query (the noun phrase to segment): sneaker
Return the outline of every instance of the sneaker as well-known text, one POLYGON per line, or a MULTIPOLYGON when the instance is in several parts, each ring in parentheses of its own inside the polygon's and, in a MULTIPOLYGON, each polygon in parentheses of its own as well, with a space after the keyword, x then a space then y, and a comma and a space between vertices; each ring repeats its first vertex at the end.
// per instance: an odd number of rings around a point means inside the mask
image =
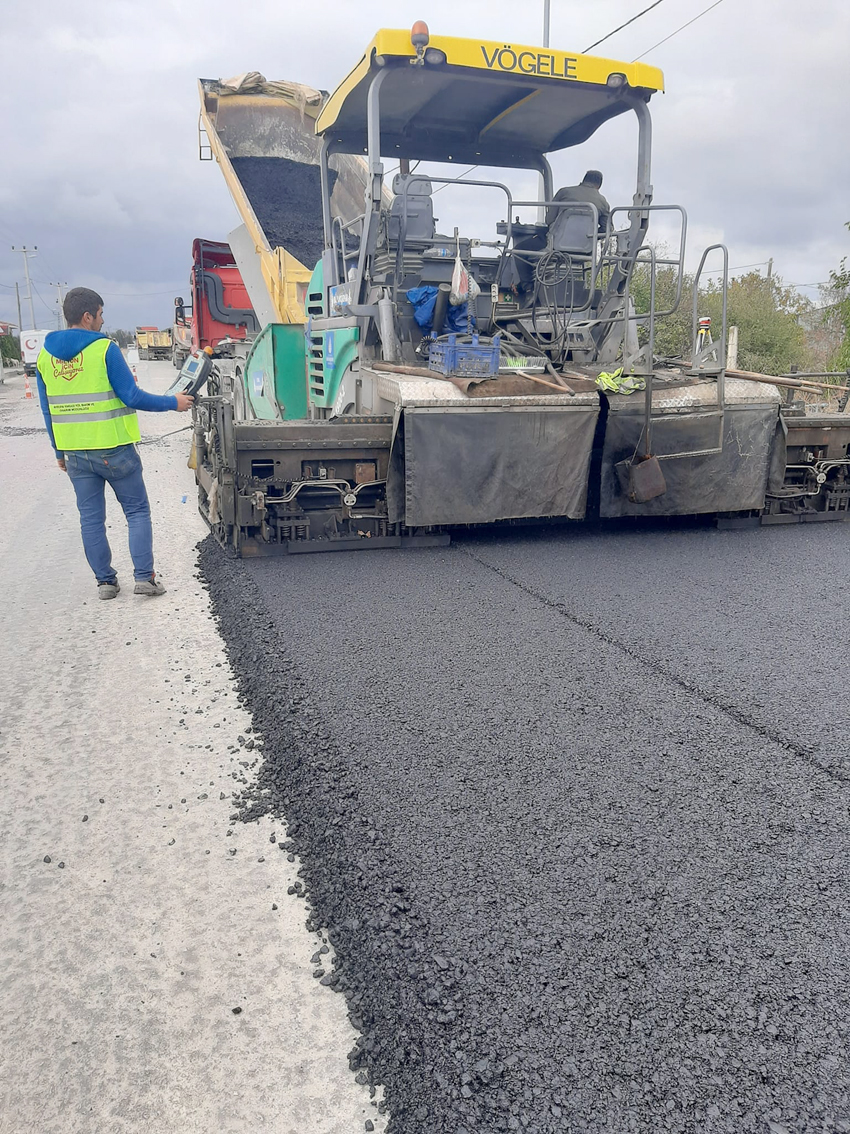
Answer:
POLYGON ((120 586, 117 580, 98 582, 98 597, 101 599, 111 599, 115 598, 120 590, 120 586))
POLYGON ((152 597, 161 595, 167 592, 163 584, 159 581, 154 572, 148 580, 137 580, 134 589, 134 593, 138 595, 143 595, 152 597))

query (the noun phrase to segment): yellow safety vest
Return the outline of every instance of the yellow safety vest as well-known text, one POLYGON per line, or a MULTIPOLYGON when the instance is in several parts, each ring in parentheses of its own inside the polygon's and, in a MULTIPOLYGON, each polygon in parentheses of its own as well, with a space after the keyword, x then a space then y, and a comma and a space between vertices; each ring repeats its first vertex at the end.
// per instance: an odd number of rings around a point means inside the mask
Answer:
POLYGON ((56 448, 59 452, 95 449, 109 449, 140 441, 140 432, 136 413, 119 399, 110 385, 106 364, 106 353, 112 342, 109 338, 96 339, 70 360, 58 359, 42 348, 38 360, 38 370, 45 384, 56 448))

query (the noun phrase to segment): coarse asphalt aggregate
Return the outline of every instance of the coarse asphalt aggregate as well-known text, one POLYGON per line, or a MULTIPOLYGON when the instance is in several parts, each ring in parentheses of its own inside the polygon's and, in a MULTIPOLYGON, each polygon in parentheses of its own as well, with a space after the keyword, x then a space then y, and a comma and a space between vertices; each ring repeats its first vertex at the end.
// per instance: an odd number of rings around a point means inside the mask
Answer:
MULTIPOLYGON (((288 159, 271 157, 233 157, 231 162, 271 247, 284 247, 304 264, 315 265, 321 258, 324 244, 319 167, 288 159)), ((332 191, 337 173, 329 171, 329 183, 332 191)))
POLYGON ((318 979, 344 995, 359 1039, 349 1061, 361 1080, 384 1084, 390 1134, 745 1132, 850 1132, 850 983, 847 702, 842 654, 847 622, 842 594, 850 528, 829 524, 728 532, 701 525, 537 529, 463 536, 446 549, 299 556, 238 562, 207 539, 199 560, 245 703, 265 741, 265 760, 241 804, 243 821, 271 811, 289 824, 285 848, 300 855, 308 924, 328 929, 336 960, 318 979))

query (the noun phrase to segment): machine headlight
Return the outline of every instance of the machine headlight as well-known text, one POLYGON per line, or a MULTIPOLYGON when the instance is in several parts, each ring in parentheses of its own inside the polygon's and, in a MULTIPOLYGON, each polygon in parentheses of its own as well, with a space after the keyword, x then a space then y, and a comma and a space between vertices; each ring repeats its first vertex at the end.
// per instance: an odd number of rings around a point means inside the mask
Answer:
POLYGON ((431 65, 436 65, 445 64, 447 60, 446 54, 441 50, 434 48, 427 48, 424 54, 425 63, 431 65))
POLYGON ((627 77, 622 73, 613 73, 608 76, 607 83, 608 87, 619 88, 627 85, 627 77))

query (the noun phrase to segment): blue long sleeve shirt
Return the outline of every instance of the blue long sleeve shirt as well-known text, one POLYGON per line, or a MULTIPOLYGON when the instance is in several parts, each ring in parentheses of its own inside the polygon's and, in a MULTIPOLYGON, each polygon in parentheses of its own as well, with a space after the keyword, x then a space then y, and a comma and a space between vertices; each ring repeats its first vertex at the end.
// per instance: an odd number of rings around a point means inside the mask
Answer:
MULTIPOLYGON (((151 412, 160 412, 177 409, 177 398, 172 395, 155 395, 142 390, 136 383, 132 373, 117 344, 111 343, 105 354, 108 380, 117 397, 129 408, 151 412)), ((68 361, 79 353, 93 341, 109 337, 101 333, 72 328, 67 330, 52 332, 45 337, 44 348, 49 354, 64 361, 68 361)), ((62 456, 55 443, 46 389, 42 375, 37 370, 37 385, 40 404, 49 438, 58 459, 62 456)))

